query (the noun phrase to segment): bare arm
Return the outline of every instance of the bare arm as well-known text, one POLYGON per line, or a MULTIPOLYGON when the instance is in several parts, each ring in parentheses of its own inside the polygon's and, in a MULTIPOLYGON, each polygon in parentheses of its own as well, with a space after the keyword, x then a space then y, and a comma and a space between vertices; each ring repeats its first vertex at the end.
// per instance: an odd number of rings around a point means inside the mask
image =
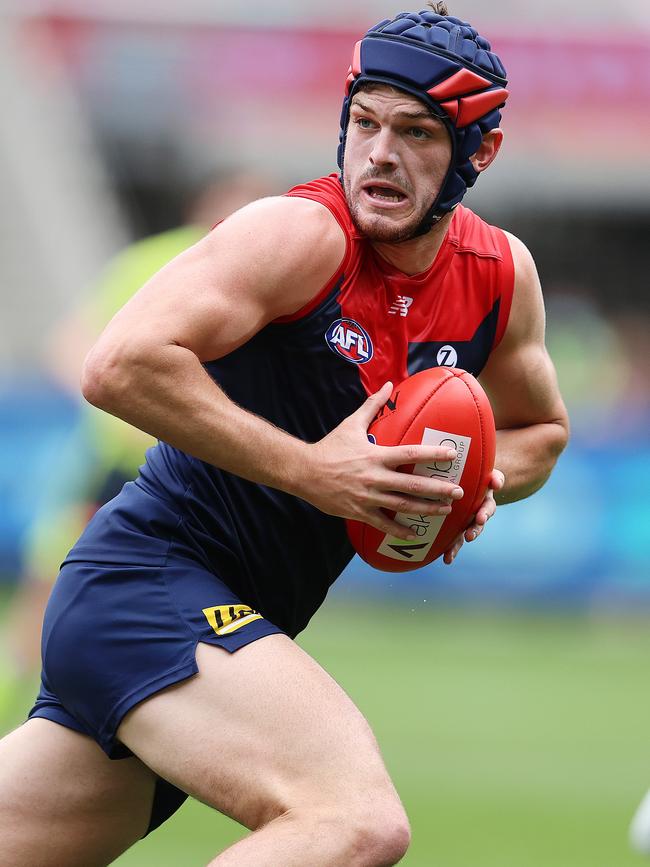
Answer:
POLYGON ((445 554, 445 562, 451 564, 465 541, 475 541, 495 511, 496 505, 523 499, 538 490, 546 481, 568 440, 569 430, 568 416, 559 391, 554 367, 545 347, 545 315, 540 283, 532 256, 522 242, 508 233, 515 267, 515 282, 512 306, 506 331, 501 342, 491 355, 479 379, 488 394, 494 412, 497 431, 497 449, 491 487, 471 526, 459 537, 445 554))
POLYGON ((408 538, 406 529, 388 518, 382 509, 444 515, 449 508, 446 502, 461 495, 453 486, 396 472, 399 465, 440 458, 440 449, 420 446, 381 448, 367 443, 366 427, 391 392, 385 387, 318 444, 306 444, 233 403, 203 369, 202 363, 219 358, 239 347, 274 318, 297 311, 333 277, 345 254, 345 235, 324 206, 300 198, 264 199, 239 211, 191 249, 180 255, 150 280, 111 321, 86 360, 82 382, 83 394, 90 402, 186 452, 244 478, 296 494, 326 512, 363 521, 402 538, 408 538), (442 498, 442 505, 423 498, 442 498))
POLYGON ((567 413, 559 391, 555 369, 545 347, 545 315, 540 283, 532 257, 521 241, 509 234, 515 267, 515 284, 511 313, 503 340, 491 356, 480 378, 493 406, 497 431, 497 454, 495 464, 505 475, 505 484, 496 495, 498 503, 512 502, 529 496, 541 487, 549 476, 568 439, 569 425, 567 413))
POLYGON ((113 318, 86 360, 82 382, 83 395, 93 404, 199 458, 243 476, 277 487, 286 487, 295 472, 294 462, 303 460, 299 442, 233 404, 207 374, 200 363, 219 358, 241 345, 272 319, 300 308, 332 276, 344 255, 344 236, 322 206, 302 200, 268 198, 243 209, 156 274, 113 318), (252 466, 248 453, 251 441, 265 458, 252 466), (303 243, 315 252, 309 258, 298 255, 303 243))

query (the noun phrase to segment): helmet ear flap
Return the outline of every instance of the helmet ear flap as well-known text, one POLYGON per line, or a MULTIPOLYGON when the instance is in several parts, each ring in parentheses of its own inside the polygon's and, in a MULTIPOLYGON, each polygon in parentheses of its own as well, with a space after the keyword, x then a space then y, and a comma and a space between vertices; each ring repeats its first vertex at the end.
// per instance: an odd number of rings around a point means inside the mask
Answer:
POLYGON ((347 129, 349 121, 350 105, 354 88, 354 84, 344 99, 341 112, 340 123, 339 142, 337 152, 337 164, 340 170, 342 180, 344 157, 347 134, 347 129))
POLYGON ((456 132, 457 142, 458 147, 457 154, 457 160, 468 160, 479 148, 481 144, 483 134, 478 124, 474 124, 456 132))

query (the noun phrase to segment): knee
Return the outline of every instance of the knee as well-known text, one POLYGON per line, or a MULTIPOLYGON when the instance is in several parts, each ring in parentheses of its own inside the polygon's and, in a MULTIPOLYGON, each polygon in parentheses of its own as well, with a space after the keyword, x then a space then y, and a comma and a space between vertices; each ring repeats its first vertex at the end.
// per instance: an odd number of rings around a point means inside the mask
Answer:
POLYGON ((374 799, 369 799, 344 806, 340 803, 334 808, 325 808, 320 812, 317 819, 321 834, 333 841, 337 856, 336 863, 344 863, 353 867, 387 867, 398 863, 404 856, 410 844, 411 835, 408 819, 400 802, 395 798, 381 803, 374 799))
POLYGON ((407 852, 411 839, 410 825, 402 804, 394 792, 378 794, 372 791, 355 796, 343 795, 334 803, 330 802, 273 810, 256 828, 263 827, 274 820, 283 823, 289 822, 331 858, 333 863, 345 863, 347 867, 386 867, 397 864, 407 852))

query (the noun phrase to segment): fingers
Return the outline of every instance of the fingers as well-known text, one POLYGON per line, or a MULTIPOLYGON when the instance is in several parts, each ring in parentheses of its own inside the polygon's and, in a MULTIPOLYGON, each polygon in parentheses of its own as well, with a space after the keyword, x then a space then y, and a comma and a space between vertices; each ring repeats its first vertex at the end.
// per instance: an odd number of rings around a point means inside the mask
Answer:
POLYGON ((441 446, 410 444, 411 445, 385 446, 380 447, 382 452, 382 462, 388 467, 395 467, 419 464, 431 464, 431 471, 448 472, 450 468, 449 462, 454 460, 457 455, 456 451, 446 446, 441 446))
POLYGON ((368 511, 368 513, 360 519, 365 523, 375 528, 388 535, 407 541, 411 541, 417 538, 416 534, 412 531, 410 527, 402 525, 396 521, 391 519, 380 509, 368 511))
POLYGON ((409 499, 426 500, 439 500, 451 502, 462 499, 464 492, 462 488, 456 484, 427 476, 401 472, 390 472, 378 480, 377 488, 382 491, 407 494, 409 499))
POLYGON ((445 553, 443 559, 445 564, 451 565, 457 556, 464 542, 473 542, 479 537, 488 521, 495 513, 497 506, 493 492, 500 490, 505 485, 505 476, 502 471, 494 469, 492 473, 489 484, 489 489, 470 526, 459 536, 445 553))
POLYGON ((481 529, 495 513, 497 507, 493 492, 489 491, 476 514, 475 522, 481 529))
POLYGON ((458 554, 463 545, 464 541, 464 537, 461 533, 457 538, 453 544, 444 554, 443 558, 443 562, 447 565, 451 565, 458 554))
POLYGON ((452 507, 448 500, 440 500, 420 499, 400 496, 396 494, 387 493, 377 495, 377 505, 381 508, 397 513, 415 516, 445 516, 451 513, 452 507))
POLYGON ((504 487, 505 483, 505 476, 502 471, 497 469, 493 469, 490 480, 489 485, 491 489, 496 490, 500 490, 504 487))
POLYGON ((496 503, 492 489, 489 490, 484 500, 476 514, 473 522, 464 533, 464 537, 467 542, 475 541, 482 532, 489 519, 495 514, 496 508, 496 503))
POLYGON ((360 420, 363 425, 365 431, 379 411, 386 403, 390 397, 393 387, 391 381, 385 383, 380 390, 369 396, 354 414, 360 420))
POLYGON ((467 529, 464 534, 465 541, 470 542, 475 541, 482 532, 487 522, 495 513, 497 504, 493 492, 502 489, 505 483, 505 476, 502 471, 495 469, 492 473, 489 484, 490 488, 482 504, 477 512, 473 522, 467 529))

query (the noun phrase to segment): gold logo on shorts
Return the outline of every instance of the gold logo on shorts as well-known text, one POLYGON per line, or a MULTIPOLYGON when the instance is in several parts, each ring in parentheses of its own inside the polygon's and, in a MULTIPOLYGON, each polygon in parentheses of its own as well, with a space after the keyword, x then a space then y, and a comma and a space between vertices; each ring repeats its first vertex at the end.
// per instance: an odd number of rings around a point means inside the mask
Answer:
POLYGON ((262 619, 262 615, 248 606, 238 604, 236 605, 224 605, 204 608, 203 612, 210 625, 217 635, 224 635, 229 634, 249 624, 258 619, 262 619))

